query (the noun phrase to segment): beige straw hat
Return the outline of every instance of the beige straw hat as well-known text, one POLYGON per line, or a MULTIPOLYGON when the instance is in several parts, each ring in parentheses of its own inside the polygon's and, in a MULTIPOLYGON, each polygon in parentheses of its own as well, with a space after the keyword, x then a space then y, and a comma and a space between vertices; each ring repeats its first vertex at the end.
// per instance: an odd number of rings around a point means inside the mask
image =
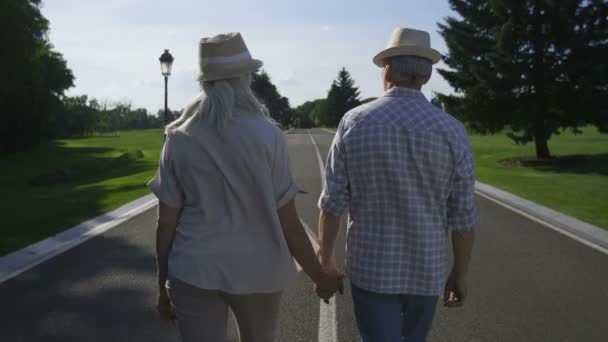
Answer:
POLYGON ((264 64, 261 61, 253 59, 240 33, 235 32, 233 33, 221 34, 213 37, 201 39, 199 45, 199 62, 200 72, 197 78, 203 81, 209 81, 239 77, 239 76, 256 71, 264 64))
POLYGON ((373 58, 373 62, 380 67, 384 67, 386 58, 397 56, 402 56, 407 55, 416 56, 428 59, 434 64, 438 62, 441 58, 441 54, 437 51, 431 48, 429 32, 406 28, 396 28, 393 32, 386 49, 381 52, 373 58))

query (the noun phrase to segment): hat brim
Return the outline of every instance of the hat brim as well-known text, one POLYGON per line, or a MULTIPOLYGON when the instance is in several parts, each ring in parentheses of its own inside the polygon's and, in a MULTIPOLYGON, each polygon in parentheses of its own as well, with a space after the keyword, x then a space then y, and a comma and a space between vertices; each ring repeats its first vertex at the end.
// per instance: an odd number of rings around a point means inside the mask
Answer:
POLYGON ((197 80, 202 81, 212 81, 224 79, 236 78, 243 75, 254 72, 258 70, 263 66, 263 62, 255 59, 251 59, 245 62, 220 65, 213 65, 213 70, 205 72, 199 72, 196 77, 197 80))
POLYGON ((416 56, 428 59, 434 64, 438 63, 441 59, 441 54, 437 51, 431 48, 426 48, 418 46, 397 46, 386 49, 378 54, 373 58, 373 62, 379 67, 383 68, 385 65, 385 60, 388 58, 398 56, 404 56, 408 55, 412 56, 416 56))

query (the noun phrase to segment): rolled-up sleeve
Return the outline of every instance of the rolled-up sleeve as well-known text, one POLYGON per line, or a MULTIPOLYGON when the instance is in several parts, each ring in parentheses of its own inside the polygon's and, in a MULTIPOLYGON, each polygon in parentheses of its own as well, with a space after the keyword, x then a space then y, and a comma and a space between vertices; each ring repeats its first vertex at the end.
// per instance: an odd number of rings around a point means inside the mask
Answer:
POLYGON ((325 183, 318 204, 319 208, 336 216, 341 216, 349 206, 350 196, 349 180, 347 171, 346 154, 343 138, 344 119, 340 124, 329 151, 325 171, 325 183))
POLYGON ((296 196, 301 190, 297 185, 291 172, 290 161, 288 153, 287 144, 285 137, 282 133, 278 133, 275 145, 275 149, 272 168, 272 173, 274 192, 277 208, 281 208, 296 196))
POLYGON ((175 143, 173 135, 168 134, 165 143, 161 152, 158 171, 153 179, 149 181, 148 186, 151 190, 161 202, 173 208, 182 208, 184 204, 184 198, 183 191, 176 176, 174 164, 175 152, 175 143))
POLYGON ((448 227, 454 230, 471 230, 477 225, 478 219, 478 214, 475 202, 475 164, 471 146, 468 138, 465 133, 462 139, 463 151, 456 165, 447 205, 447 213, 448 227))

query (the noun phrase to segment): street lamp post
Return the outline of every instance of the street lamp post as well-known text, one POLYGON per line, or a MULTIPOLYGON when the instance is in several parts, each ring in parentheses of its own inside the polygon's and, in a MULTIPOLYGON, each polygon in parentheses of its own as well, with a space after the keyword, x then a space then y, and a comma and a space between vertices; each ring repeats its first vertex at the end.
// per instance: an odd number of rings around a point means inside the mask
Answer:
POLYGON ((169 50, 165 49, 164 53, 160 56, 159 60, 161 64, 161 72, 164 77, 165 85, 165 95, 164 120, 164 124, 167 125, 168 123, 168 101, 167 103, 168 95, 167 85, 168 83, 168 78, 171 73, 171 69, 174 58, 169 52, 169 50))

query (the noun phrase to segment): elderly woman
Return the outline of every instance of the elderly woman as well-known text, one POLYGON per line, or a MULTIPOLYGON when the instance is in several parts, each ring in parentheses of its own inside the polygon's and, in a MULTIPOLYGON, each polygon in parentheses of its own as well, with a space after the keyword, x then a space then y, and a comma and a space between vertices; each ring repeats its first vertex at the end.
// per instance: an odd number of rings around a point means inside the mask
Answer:
POLYGON ((269 118, 266 111, 251 91, 251 73, 262 67, 262 62, 252 58, 240 34, 232 33, 202 39, 199 46, 200 80, 203 91, 166 130, 166 140, 161 154, 159 170, 148 185, 160 201, 157 232, 157 257, 159 290, 158 309, 162 319, 169 321, 176 320, 183 342, 224 342, 226 331, 228 308, 234 312, 242 342, 267 342, 273 340, 282 291, 290 284, 296 274, 293 256, 316 284, 319 295, 327 300, 340 287, 341 278, 335 274, 329 275, 323 272, 306 233, 301 224, 294 203, 294 197, 299 191, 291 174, 285 138, 280 130, 269 118))

